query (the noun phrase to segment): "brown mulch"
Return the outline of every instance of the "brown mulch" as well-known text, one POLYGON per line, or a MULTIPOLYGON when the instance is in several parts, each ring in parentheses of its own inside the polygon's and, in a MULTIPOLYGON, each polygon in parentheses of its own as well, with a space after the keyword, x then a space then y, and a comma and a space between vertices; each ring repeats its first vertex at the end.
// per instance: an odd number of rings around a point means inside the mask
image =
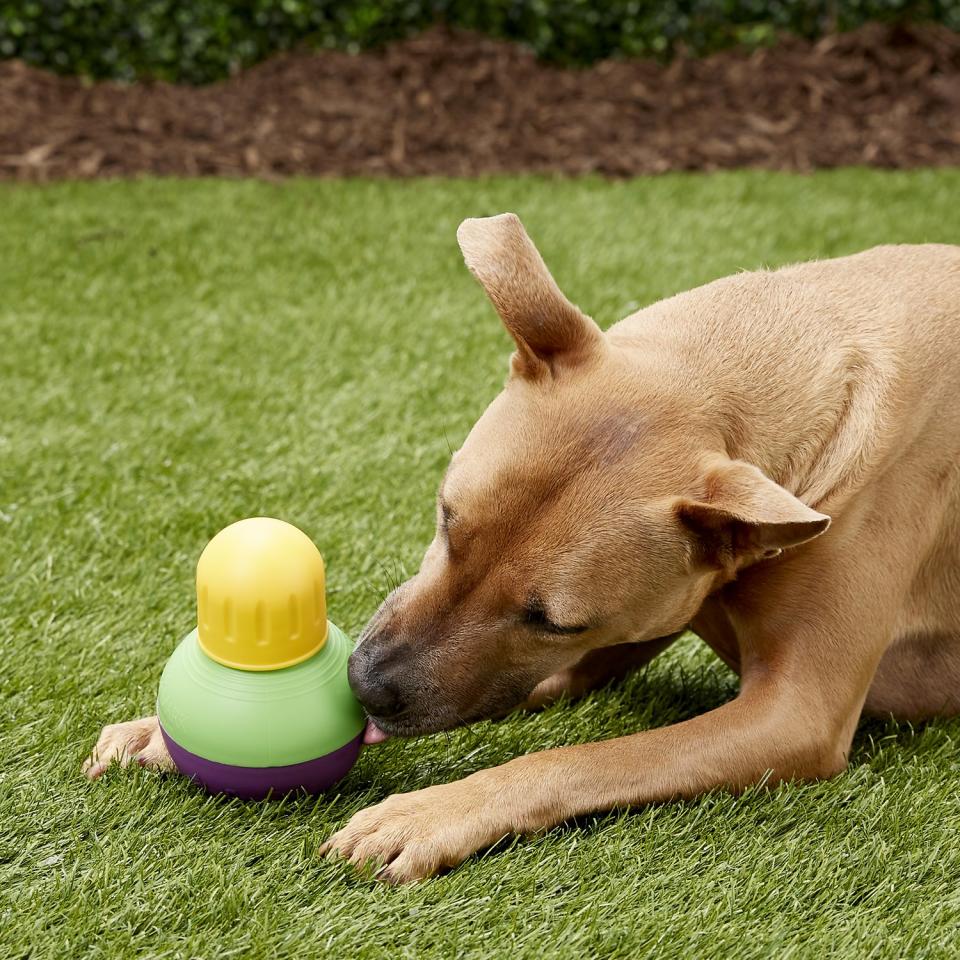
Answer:
POLYGON ((899 29, 876 26, 810 43, 794 38, 756 52, 726 51, 701 60, 680 57, 667 66, 645 61, 609 61, 581 71, 546 67, 520 46, 438 29, 375 53, 304 52, 278 56, 219 84, 195 89, 155 83, 126 86, 60 77, 16 62, 0 63, 0 178, 36 180, 136 175, 449 174, 530 171, 619 175, 743 166, 797 170, 853 164, 893 167, 960 164, 960 34, 934 27, 899 29))

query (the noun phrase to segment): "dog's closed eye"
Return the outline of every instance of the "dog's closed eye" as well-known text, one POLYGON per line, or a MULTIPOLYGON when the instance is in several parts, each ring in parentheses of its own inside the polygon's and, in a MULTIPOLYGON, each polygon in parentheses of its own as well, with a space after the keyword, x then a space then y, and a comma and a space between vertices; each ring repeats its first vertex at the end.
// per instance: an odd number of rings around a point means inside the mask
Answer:
POLYGON ((585 624, 567 625, 559 624, 552 620, 548 614, 543 601, 536 597, 532 597, 523 608, 522 619, 525 625, 548 633, 560 635, 569 635, 583 633, 590 627, 585 624))

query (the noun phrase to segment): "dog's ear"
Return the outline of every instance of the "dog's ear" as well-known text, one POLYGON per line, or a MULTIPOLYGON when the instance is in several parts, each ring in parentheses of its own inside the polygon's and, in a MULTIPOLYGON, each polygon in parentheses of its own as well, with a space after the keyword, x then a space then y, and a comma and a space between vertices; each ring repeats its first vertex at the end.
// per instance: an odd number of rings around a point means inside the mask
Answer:
POLYGON ((456 234, 467 266, 483 287, 518 348, 514 369, 522 375, 534 377, 553 368, 554 362, 575 362, 585 356, 602 341, 598 326, 563 295, 516 214, 506 213, 494 217, 469 219, 462 222, 456 234))
POLYGON ((727 460, 710 466, 698 498, 681 498, 675 505, 676 513, 683 525, 695 535, 695 555, 699 561, 722 569, 733 567, 742 559, 777 555, 782 550, 808 541, 825 532, 831 522, 829 517, 815 511, 765 475, 756 467, 743 461, 727 460))

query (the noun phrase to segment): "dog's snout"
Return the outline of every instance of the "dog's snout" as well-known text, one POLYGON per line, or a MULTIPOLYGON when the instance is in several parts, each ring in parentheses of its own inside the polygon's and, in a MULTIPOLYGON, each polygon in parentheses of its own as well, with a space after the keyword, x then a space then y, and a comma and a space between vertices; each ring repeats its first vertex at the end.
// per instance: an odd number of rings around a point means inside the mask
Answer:
POLYGON ((350 670, 350 682, 355 694, 368 713, 377 718, 390 719, 404 713, 406 705, 398 687, 388 679, 372 675, 370 671, 360 672, 350 670))
POLYGON ((385 643, 382 638, 367 637, 349 658, 348 679, 353 692, 370 715, 381 719, 389 719, 405 712, 407 705, 398 675, 396 651, 385 643))

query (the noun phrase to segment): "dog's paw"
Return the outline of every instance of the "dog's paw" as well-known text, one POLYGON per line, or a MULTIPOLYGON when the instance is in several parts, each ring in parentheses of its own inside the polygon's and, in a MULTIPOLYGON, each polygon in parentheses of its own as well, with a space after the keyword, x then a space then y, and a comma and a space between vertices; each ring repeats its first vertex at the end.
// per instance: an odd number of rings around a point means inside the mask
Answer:
POLYGON ((157 716, 153 716, 123 723, 108 725, 104 727, 95 746, 82 766, 82 772, 91 780, 98 779, 114 761, 125 768, 132 760, 145 767, 162 771, 173 771, 175 767, 163 740, 157 716))
POLYGON ((320 855, 344 857, 359 868, 372 867, 376 878, 392 883, 403 883, 426 878, 457 865, 479 849, 491 845, 500 838, 483 796, 465 780, 402 794, 392 795, 382 802, 356 813, 344 828, 329 838, 320 849, 320 855))
POLYGON ((538 710, 550 705, 562 698, 573 699, 583 694, 585 687, 573 669, 565 669, 541 681, 518 707, 517 710, 538 710))

